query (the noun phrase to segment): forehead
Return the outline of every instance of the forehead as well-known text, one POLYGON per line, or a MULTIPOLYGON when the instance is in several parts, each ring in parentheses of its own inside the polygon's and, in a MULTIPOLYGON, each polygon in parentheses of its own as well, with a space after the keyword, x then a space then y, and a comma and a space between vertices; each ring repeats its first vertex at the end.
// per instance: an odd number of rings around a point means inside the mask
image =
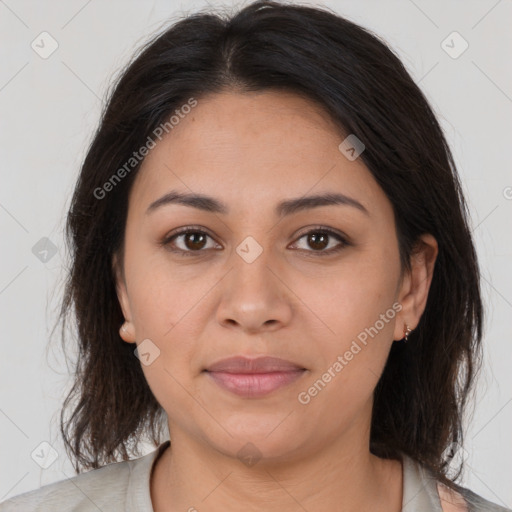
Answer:
POLYGON ((274 203, 280 199, 314 193, 333 191, 355 196, 369 209, 387 199, 360 158, 350 162, 337 148, 346 136, 324 110, 314 102, 289 92, 266 91, 254 93, 218 93, 197 100, 197 105, 180 117, 179 121, 146 156, 133 186, 131 200, 142 208, 171 189, 221 196, 225 202, 243 207, 256 203, 261 205, 270 201, 274 203))

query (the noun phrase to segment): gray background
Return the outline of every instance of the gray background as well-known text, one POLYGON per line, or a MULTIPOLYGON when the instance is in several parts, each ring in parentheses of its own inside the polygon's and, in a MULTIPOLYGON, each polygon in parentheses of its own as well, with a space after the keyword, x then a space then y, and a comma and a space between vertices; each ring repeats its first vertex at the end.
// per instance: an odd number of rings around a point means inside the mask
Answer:
MULTIPOLYGON (((58 410, 70 382, 57 333, 50 337, 60 299, 67 255, 62 236, 63 222, 78 169, 97 123, 106 87, 135 49, 155 31, 198 7, 238 6, 240 2, 112 1, 85 0, 33 2, 17 0, 0 0, 1 67, 0 74, 1 140, 0 234, 2 242, 0 273, 1 356, 0 363, 0 500, 74 474, 59 439, 58 410), (49 36, 38 36, 46 30, 59 46, 48 58, 43 58, 30 46, 38 44, 41 51, 51 49, 49 36), (54 452, 59 457, 45 470, 36 461, 50 461, 54 452)), ((354 1, 323 1, 326 6, 376 32, 396 50, 433 105, 451 144, 469 203, 475 239, 483 273, 483 293, 488 313, 484 342, 485 362, 476 397, 474 418, 467 432, 466 472, 461 483, 494 502, 512 507, 511 469, 512 439, 511 317, 512 313, 511 235, 512 191, 511 157, 512 99, 511 36, 512 4, 510 0, 454 1, 401 0, 397 1, 354 1)))

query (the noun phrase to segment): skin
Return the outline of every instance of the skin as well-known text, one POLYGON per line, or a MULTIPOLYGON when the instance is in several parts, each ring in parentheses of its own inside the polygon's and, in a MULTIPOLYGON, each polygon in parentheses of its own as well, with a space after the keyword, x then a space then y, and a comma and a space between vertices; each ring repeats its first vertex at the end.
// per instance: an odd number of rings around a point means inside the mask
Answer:
POLYGON ((131 190, 125 236, 125 261, 115 260, 118 296, 126 321, 121 337, 130 344, 149 339, 161 352, 151 364, 141 366, 154 395, 166 412, 172 444, 157 461, 151 480, 151 495, 155 512, 186 510, 221 511, 240 509, 269 512, 306 510, 343 511, 399 511, 402 503, 402 463, 378 458, 368 451, 373 394, 393 341, 403 339, 405 323, 415 329, 424 310, 438 249, 433 236, 423 235, 411 260, 412 270, 402 275, 392 205, 360 158, 350 162, 338 149, 343 137, 324 111, 310 101, 290 93, 265 91, 257 93, 224 92, 203 98, 146 157, 131 190), (308 369, 300 379, 258 400, 243 398, 222 390, 201 370, 209 364, 233 355, 282 357, 308 369), (397 302, 402 308, 307 405, 298 402, 297 395, 314 384, 350 347, 357 335, 373 324, 397 302), (281 200, 334 191, 358 200, 369 214, 347 205, 331 205, 300 211, 280 219, 273 210, 281 200), (171 190, 207 194, 227 204, 228 214, 213 213, 178 204, 167 204, 147 215, 147 206, 171 190), (174 240, 174 247, 193 254, 183 257, 158 243, 177 228, 197 225, 209 235, 202 244, 182 236, 174 240), (255 239, 263 252, 250 264, 235 251, 248 235, 255 239), (320 226, 347 236, 347 246, 331 235, 322 247, 304 235, 320 226), (246 465, 236 454, 250 441, 262 456, 255 465, 246 465), (323 256, 319 253, 341 246, 341 251, 323 256))

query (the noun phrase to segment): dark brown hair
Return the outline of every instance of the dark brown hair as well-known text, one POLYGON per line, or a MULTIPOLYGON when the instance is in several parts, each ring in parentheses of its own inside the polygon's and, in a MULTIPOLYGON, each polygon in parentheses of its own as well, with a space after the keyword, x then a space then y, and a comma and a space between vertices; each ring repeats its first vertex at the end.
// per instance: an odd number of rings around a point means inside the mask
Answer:
POLYGON ((370 449, 376 456, 399 459, 402 452, 430 468, 440 480, 450 485, 447 475, 451 449, 461 445, 463 416, 479 365, 483 317, 477 260, 468 222, 468 212, 451 152, 429 103, 397 57, 376 35, 326 9, 258 1, 230 15, 202 11, 185 17, 149 41, 122 72, 110 93, 99 125, 84 160, 68 214, 66 232, 72 260, 61 311, 63 334, 67 316, 74 315, 78 332, 78 355, 74 385, 67 397, 61 415, 61 431, 77 472, 128 458, 145 434, 157 445, 165 416, 148 385, 132 346, 121 339, 118 331, 124 319, 117 297, 112 263, 114 254, 122 255, 129 192, 140 163, 115 184, 104 198, 97 193, 175 110, 192 98, 227 90, 238 92, 272 90, 293 91, 322 106, 340 128, 340 134, 355 134, 367 147, 360 156, 389 199, 394 209, 402 269, 410 269, 409 259, 419 235, 430 232, 437 240, 439 249, 426 309, 407 343, 393 343, 385 369, 375 389, 370 449))

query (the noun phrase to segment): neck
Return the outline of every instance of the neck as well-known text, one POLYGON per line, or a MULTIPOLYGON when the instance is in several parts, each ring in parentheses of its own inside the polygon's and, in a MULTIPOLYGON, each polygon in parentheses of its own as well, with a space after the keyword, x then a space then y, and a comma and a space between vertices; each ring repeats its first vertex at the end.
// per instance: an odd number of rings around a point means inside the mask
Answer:
POLYGON ((359 512, 365 510, 388 512, 402 509, 402 467, 400 462, 378 458, 369 452, 368 443, 357 443, 345 436, 340 436, 331 443, 323 442, 322 446, 314 446, 309 451, 303 448, 297 449, 297 454, 288 456, 285 461, 262 458, 252 465, 243 463, 235 456, 231 457, 191 438, 175 427, 171 436, 171 446, 165 450, 155 465, 151 483, 151 492, 154 512, 165 512, 207 510, 213 512, 239 509, 242 503, 245 511, 290 512, 300 510, 322 510, 326 512, 359 512))

